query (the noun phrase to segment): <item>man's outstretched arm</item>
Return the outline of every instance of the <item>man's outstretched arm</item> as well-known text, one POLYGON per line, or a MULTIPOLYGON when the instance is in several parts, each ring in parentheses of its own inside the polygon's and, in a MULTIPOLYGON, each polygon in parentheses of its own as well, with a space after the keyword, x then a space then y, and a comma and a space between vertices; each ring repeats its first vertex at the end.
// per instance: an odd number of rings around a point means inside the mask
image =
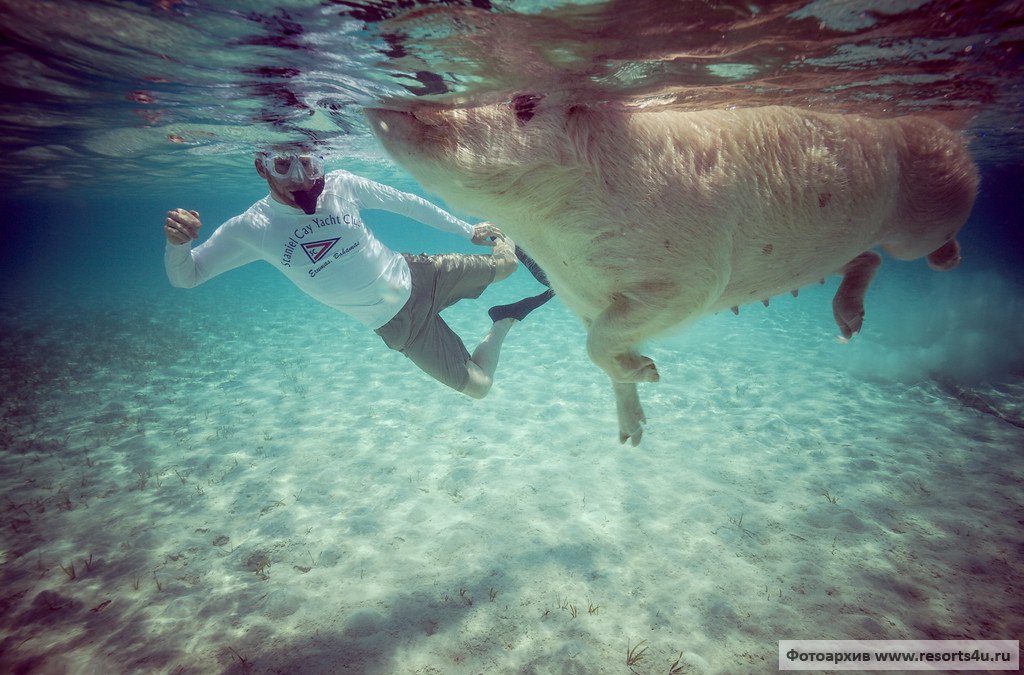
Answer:
POLYGON ((357 176, 351 175, 351 179, 357 199, 364 208, 379 209, 403 215, 440 230, 452 233, 467 239, 474 238, 474 228, 468 223, 456 217, 417 195, 400 191, 392 187, 357 176))
POLYGON ((167 239, 164 258, 166 274, 173 287, 192 288, 219 274, 257 259, 258 253, 232 235, 230 226, 235 219, 230 220, 215 231, 208 240, 193 250, 190 243, 197 239, 202 225, 198 212, 179 208, 168 212, 163 228, 167 239))

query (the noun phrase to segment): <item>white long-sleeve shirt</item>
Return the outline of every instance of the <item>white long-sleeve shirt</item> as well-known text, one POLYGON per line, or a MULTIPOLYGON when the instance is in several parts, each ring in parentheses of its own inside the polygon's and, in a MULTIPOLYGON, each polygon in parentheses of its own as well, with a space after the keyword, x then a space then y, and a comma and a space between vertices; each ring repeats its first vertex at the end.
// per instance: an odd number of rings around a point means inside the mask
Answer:
POLYGON ((403 215, 439 229, 472 239, 473 227, 421 198, 343 171, 326 174, 324 191, 319 198, 317 211, 313 216, 279 202, 269 195, 257 202, 244 213, 225 222, 201 245, 192 250, 190 241, 180 245, 166 244, 165 267, 171 285, 189 289, 222 273, 259 259, 268 261, 311 297, 351 316, 372 329, 381 327, 397 314, 410 296, 411 285, 409 269, 404 257, 383 245, 363 223, 359 214, 359 208, 381 209, 403 215))

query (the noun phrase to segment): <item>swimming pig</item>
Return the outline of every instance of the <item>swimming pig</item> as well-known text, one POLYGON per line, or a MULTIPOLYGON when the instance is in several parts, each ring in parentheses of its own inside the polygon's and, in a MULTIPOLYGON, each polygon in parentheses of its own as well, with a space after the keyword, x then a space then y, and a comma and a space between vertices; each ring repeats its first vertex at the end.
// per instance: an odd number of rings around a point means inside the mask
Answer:
POLYGON ((572 105, 548 105, 538 96, 518 96, 509 104, 460 109, 417 107, 410 112, 367 110, 372 129, 390 155, 427 188, 458 209, 497 224, 538 261, 561 300, 581 317, 588 330, 587 348, 591 359, 611 377, 616 395, 621 442, 640 442, 644 418, 635 383, 660 379, 652 360, 637 353, 637 343, 704 315, 789 291, 834 273, 844 275, 832 307, 842 335, 848 338, 861 329, 864 293, 882 258, 870 249, 878 246, 898 260, 926 256, 933 269, 951 269, 961 260, 955 236, 969 215, 978 187, 978 174, 959 134, 926 116, 879 119, 776 107, 690 112, 651 112, 572 105))

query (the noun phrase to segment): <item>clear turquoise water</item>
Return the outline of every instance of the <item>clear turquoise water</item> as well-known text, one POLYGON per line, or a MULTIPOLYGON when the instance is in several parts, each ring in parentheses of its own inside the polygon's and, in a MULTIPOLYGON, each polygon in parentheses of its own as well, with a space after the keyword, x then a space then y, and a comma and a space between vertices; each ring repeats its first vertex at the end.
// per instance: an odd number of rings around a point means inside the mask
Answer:
MULTIPOLYGON (((3 492, 0 576, 0 666, 24 672, 622 672, 627 640, 651 646, 641 672, 662 672, 683 651, 693 672, 772 672, 778 638, 1017 638, 1021 633, 1021 485, 1024 480, 1024 339, 1020 40, 1024 18, 1010 2, 921 5, 797 3, 754 9, 746 3, 418 3, 407 13, 387 3, 0 3, 0 63, 11 76, 0 88, 2 246, 0 250, 0 486, 3 492), (606 378, 588 363, 579 322, 556 300, 510 334, 492 396, 474 403, 440 389, 357 325, 302 295, 267 265, 253 264, 188 292, 170 288, 162 270, 162 215, 177 205, 201 211, 207 234, 266 193, 250 166, 253 147, 266 140, 314 137, 330 163, 421 195, 420 187, 382 155, 360 116, 361 105, 500 101, 528 89, 587 101, 638 101, 680 109, 773 102, 881 114, 969 108, 979 113, 968 130, 984 177, 981 197, 963 234, 964 264, 952 274, 932 274, 923 263, 886 262, 868 298, 866 329, 849 346, 836 345, 829 303, 837 281, 704 321, 649 346, 664 380, 642 391, 651 423, 638 450, 618 446, 606 378), (574 619, 567 605, 604 609, 574 619)), ((365 219, 387 245, 411 252, 470 251, 465 242, 389 214, 368 212, 365 219)), ((483 334, 487 308, 540 290, 521 270, 480 299, 452 307, 448 320, 471 344, 483 334)))

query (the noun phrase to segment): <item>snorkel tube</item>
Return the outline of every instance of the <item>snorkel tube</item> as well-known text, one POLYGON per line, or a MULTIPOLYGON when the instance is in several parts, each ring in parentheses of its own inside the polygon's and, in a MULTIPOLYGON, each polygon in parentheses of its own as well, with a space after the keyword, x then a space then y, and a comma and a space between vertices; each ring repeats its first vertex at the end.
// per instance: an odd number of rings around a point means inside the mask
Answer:
POLYGON ((308 190, 296 190, 290 192, 297 205, 308 215, 312 215, 316 212, 318 199, 325 186, 325 179, 321 175, 308 190))

